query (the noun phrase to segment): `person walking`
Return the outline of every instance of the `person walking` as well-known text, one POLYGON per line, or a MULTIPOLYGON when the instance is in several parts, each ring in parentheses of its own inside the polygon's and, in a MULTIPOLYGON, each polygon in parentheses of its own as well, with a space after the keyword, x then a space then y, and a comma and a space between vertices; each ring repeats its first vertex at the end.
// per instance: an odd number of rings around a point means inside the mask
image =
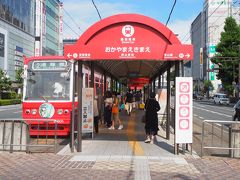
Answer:
POLYGON ((112 125, 111 117, 112 115, 112 107, 113 101, 112 96, 110 92, 111 91, 106 91, 105 95, 104 106, 104 120, 107 124, 107 126, 109 129, 112 125))
POLYGON ((146 137, 145 143, 149 143, 154 141, 153 140, 157 134, 158 130, 159 130, 158 125, 158 116, 157 112, 160 110, 160 106, 158 102, 155 98, 155 93, 151 91, 150 96, 147 100, 145 104, 146 114, 145 131, 147 138, 146 137))
POLYGON ((113 101, 112 114, 113 119, 112 120, 112 126, 108 129, 113 129, 114 131, 115 127, 116 122, 117 123, 119 124, 119 128, 118 128, 119 130, 123 129, 123 125, 119 118, 119 98, 117 96, 116 92, 113 92, 112 97, 113 97, 113 101))
POLYGON ((140 102, 141 98, 140 96, 140 92, 138 91, 135 95, 135 99, 136 109, 140 108, 139 107, 140 102))
POLYGON ((129 116, 130 116, 132 109, 133 95, 130 90, 126 93, 125 99, 125 103, 127 107, 126 109, 129 116))

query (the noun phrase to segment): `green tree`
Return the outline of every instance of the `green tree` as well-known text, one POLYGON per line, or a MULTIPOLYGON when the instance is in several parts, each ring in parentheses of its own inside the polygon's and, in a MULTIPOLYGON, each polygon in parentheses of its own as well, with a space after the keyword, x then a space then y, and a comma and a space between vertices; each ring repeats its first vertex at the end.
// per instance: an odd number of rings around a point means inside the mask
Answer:
POLYGON ((1 69, 0 72, 0 100, 2 97, 3 92, 7 92, 11 90, 12 88, 12 83, 10 79, 10 77, 9 79, 1 69))
POLYGON ((17 83, 19 88, 22 88, 23 86, 23 80, 22 76, 23 72, 23 68, 19 68, 21 69, 16 70, 16 83, 17 83))
POLYGON ((221 80, 224 88, 227 92, 232 94, 233 91, 232 82, 240 83, 238 81, 238 66, 239 60, 237 61, 238 55, 239 57, 240 36, 240 27, 236 22, 234 18, 230 17, 227 17, 225 21, 224 31, 221 34, 220 42, 217 44, 216 48, 216 52, 217 52, 215 56, 212 60, 212 62, 219 65, 219 71, 217 75, 217 78, 221 80))
POLYGON ((209 91, 214 89, 212 82, 209 80, 205 80, 204 83, 204 85, 203 89, 204 93, 208 93, 209 91))

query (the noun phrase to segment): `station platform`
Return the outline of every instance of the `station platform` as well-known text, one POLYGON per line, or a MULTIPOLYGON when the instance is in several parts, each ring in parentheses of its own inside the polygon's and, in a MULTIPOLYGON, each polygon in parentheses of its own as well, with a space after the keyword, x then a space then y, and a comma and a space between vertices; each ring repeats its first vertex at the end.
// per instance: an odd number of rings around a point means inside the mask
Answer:
POLYGON ((113 130, 109 130, 102 123, 98 134, 95 134, 93 139, 89 137, 85 136, 82 142, 82 152, 77 152, 71 153, 69 145, 67 145, 60 151, 56 154, 47 153, 43 154, 37 153, 32 154, 20 153, 8 154, 10 153, 0 152, 0 179, 76 179, 113 180, 141 180, 180 179, 240 179, 240 163, 239 159, 235 159, 220 157, 205 157, 201 158, 193 151, 192 155, 188 151, 184 154, 175 155, 173 150, 173 135, 172 133, 169 141, 165 139, 165 130, 161 128, 154 143, 150 144, 144 142, 145 138, 144 125, 141 121, 141 117, 145 111, 139 110, 135 110, 129 117, 125 111, 120 113, 120 117, 125 127, 121 130, 117 130, 118 126, 113 130))

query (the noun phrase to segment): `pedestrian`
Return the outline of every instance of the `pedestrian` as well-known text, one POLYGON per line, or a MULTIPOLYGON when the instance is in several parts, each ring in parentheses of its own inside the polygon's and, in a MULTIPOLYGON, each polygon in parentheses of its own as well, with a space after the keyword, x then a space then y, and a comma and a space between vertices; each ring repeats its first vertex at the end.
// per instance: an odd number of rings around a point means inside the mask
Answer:
POLYGON ((160 110, 160 106, 158 102, 155 98, 155 93, 151 91, 150 96, 147 100, 145 104, 146 114, 145 130, 146 136, 147 137, 145 141, 145 143, 148 143, 153 142, 154 138, 155 140, 155 134, 156 136, 159 129, 158 126, 158 116, 157 112, 160 110))
POLYGON ((240 100, 238 100, 238 102, 234 105, 233 109, 234 107, 234 110, 233 121, 237 121, 236 120, 240 121, 240 100))
POLYGON ((98 133, 99 127, 98 129, 99 113, 98 107, 98 103, 97 99, 98 101, 98 96, 95 96, 93 104, 94 118, 94 123, 95 133, 98 133))
POLYGON ((126 93, 125 99, 125 103, 127 108, 126 109, 129 116, 130 116, 132 110, 133 96, 133 95, 130 90, 126 93))
POLYGON ((112 109, 113 99, 110 91, 106 91, 105 95, 104 106, 104 121, 105 121, 108 128, 110 128, 112 125, 111 117, 112 115, 112 109))
POLYGON ((138 110, 140 102, 141 98, 140 92, 138 91, 135 95, 136 110, 137 108, 138 110))
POLYGON ((112 97, 113 97, 113 101, 112 114, 112 118, 113 116, 112 121, 112 126, 108 129, 113 129, 114 131, 116 123, 120 124, 119 125, 119 129, 118 127, 119 130, 123 129, 123 125, 119 118, 119 98, 117 96, 116 92, 113 92, 112 97))

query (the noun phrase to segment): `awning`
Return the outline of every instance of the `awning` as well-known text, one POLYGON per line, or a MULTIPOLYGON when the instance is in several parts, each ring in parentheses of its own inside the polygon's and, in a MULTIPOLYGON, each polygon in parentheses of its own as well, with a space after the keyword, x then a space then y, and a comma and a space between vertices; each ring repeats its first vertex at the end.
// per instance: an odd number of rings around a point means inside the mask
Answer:
POLYGON ((114 75, 114 77, 121 79, 123 78, 127 79, 131 78, 144 77, 151 78, 157 74, 160 70, 164 70, 168 61, 188 60, 192 60, 193 56, 193 46, 181 44, 175 34, 164 25, 153 19, 142 15, 134 14, 122 14, 116 15, 104 19, 91 26, 78 40, 74 45, 64 45, 64 54, 65 58, 86 61, 93 61, 104 70, 114 75))

